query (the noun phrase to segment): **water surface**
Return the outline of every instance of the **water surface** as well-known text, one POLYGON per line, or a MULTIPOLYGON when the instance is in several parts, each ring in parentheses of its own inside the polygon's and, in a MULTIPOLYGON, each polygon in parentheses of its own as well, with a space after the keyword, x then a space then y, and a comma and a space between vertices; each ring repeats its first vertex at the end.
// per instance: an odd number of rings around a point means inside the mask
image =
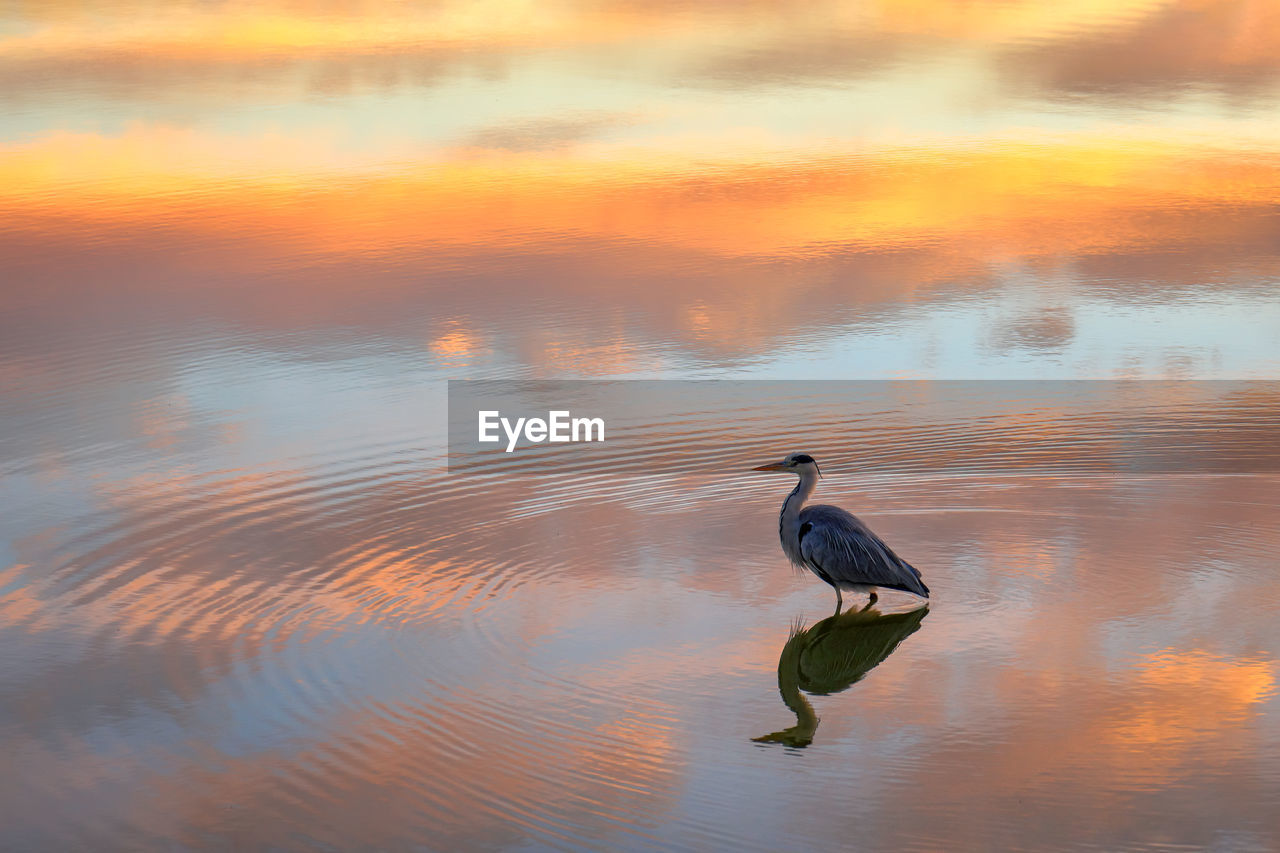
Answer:
POLYGON ((870 848, 1276 849, 1279 781, 1275 383, 1280 376, 1280 18, 1266 0, 795 4, 577 4, 103 0, 0 7, 0 720, 0 846, 17 849, 870 848), (635 451, 597 469, 568 454, 561 469, 489 460, 471 470, 447 465, 447 379, 611 378, 1232 380, 1241 384, 1142 382, 1140 394, 1104 408, 957 410, 907 390, 883 409, 850 411, 814 395, 745 399, 729 421, 718 403, 632 427, 635 451), (825 461, 820 498, 855 510, 922 571, 936 595, 923 615, 903 596, 832 623, 830 590, 784 565, 774 517, 788 484, 745 471, 800 448, 825 461), (1197 460, 1178 467, 1162 436, 1197 460))

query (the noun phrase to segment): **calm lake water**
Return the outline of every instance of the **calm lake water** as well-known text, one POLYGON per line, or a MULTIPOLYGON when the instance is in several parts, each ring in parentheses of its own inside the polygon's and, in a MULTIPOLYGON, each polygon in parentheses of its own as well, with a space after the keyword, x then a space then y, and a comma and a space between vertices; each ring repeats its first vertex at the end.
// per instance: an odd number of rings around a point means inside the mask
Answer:
POLYGON ((0 4, 0 847, 6 850, 949 849, 1278 850, 1280 830, 1280 10, 1269 0, 684 4, 236 0, 106 1, 0 4), (776 512, 792 482, 748 471, 798 449, 816 454, 826 475, 815 498, 854 510, 925 574, 931 602, 892 592, 836 618, 830 588, 789 568, 778 545, 776 512), (450 380, 528 380, 516 391, 556 404, 534 380, 595 379, 582 403, 621 406, 615 445, 450 452, 450 380), (634 380, 774 380, 750 383, 627 383, 634 380))

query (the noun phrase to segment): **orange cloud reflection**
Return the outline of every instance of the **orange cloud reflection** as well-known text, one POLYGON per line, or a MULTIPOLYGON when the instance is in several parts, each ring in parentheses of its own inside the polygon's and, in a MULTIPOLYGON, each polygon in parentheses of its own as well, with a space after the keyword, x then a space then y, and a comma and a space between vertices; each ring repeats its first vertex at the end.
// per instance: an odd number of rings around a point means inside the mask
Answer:
POLYGON ((1214 19, 1230 16, 1266 22, 1266 6, 1258 0, 1183 0, 1171 3, 1154 0, 1072 0, 1055 3, 1010 3, 1003 0, 979 0, 958 6, 946 0, 917 0, 852 4, 832 2, 808 4, 801 13, 793 4, 766 2, 675 8, 666 3, 651 7, 625 2, 594 4, 542 4, 516 0, 438 3, 423 7, 373 0, 318 11, 313 3, 272 0, 263 3, 210 5, 190 2, 165 4, 148 15, 113 21, 85 13, 79 4, 31 4, 21 17, 35 25, 0 40, 0 57, 28 54, 74 54, 105 46, 151 54, 210 54, 229 58, 320 50, 354 53, 439 45, 588 44, 661 35, 683 42, 721 44, 730 33, 714 25, 736 24, 739 40, 791 30, 802 31, 820 22, 823 27, 993 44, 1025 42, 1032 39, 1067 38, 1102 31, 1124 31, 1177 12, 1191 12, 1214 19))
POLYGON ((1170 651, 1154 656, 1143 664, 1135 680, 1135 686, 1142 691, 1144 702, 1110 726, 1106 739, 1130 748, 1169 747, 1210 735, 1225 727, 1238 725, 1247 713, 1274 693, 1276 685, 1276 662, 1267 660, 1239 660, 1223 659, 1202 650, 1170 651))
POLYGON ((427 9, 387 3, 367 3, 343 13, 317 14, 313 4, 281 3, 228 4, 170 3, 146 16, 123 16, 114 21, 95 15, 78 15, 65 8, 42 12, 33 9, 26 17, 42 24, 0 40, 0 58, 58 55, 76 56, 88 51, 141 53, 148 56, 208 56, 229 60, 275 55, 293 56, 306 51, 353 53, 456 45, 551 44, 567 41, 595 40, 625 33, 644 18, 618 10, 593 13, 509 0, 485 0, 481 2, 432 4, 427 9))
POLYGON ((65 135, 9 150, 0 162, 1 206, 13 225, 39 228, 62 225, 180 228, 198 232, 252 234, 248 239, 307 254, 347 256, 386 255, 426 246, 514 249, 566 240, 627 241, 740 257, 824 253, 835 247, 895 247, 929 244, 989 260, 1068 254, 1076 255, 1222 240, 1233 226, 1232 213, 1269 209, 1280 192, 1280 156, 1182 147, 1151 141, 1105 139, 995 145, 983 148, 884 151, 862 159, 830 159, 776 167, 729 163, 691 174, 670 156, 605 162, 549 156, 470 156, 361 176, 333 175, 336 158, 296 141, 269 141, 242 164, 217 157, 218 141, 184 133, 141 131, 118 139, 65 135))

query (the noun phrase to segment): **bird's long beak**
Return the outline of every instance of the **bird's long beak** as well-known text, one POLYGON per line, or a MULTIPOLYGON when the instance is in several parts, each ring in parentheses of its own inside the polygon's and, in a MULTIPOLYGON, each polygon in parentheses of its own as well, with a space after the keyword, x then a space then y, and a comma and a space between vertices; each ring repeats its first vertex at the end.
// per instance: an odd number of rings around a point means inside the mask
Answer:
POLYGON ((756 467, 751 470, 756 471, 760 471, 769 472, 785 470, 786 466, 782 463, 771 463, 766 465, 756 467))

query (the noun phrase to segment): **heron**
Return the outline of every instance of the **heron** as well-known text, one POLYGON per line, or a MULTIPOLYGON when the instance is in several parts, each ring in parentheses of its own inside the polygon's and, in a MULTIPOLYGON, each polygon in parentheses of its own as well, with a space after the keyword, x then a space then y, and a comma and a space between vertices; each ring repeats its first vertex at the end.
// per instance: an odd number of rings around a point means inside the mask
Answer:
POLYGON ((877 588, 902 590, 927 599, 930 591, 922 580, 920 572, 900 557, 858 518, 840 507, 820 504, 803 507, 817 485, 821 472, 815 459, 807 453, 791 453, 780 462, 756 467, 755 471, 792 473, 798 476, 798 483, 783 502, 779 518, 779 534, 783 551, 793 564, 809 570, 836 590, 838 614, 843 607, 842 591, 869 592, 868 608, 877 601, 877 588))

